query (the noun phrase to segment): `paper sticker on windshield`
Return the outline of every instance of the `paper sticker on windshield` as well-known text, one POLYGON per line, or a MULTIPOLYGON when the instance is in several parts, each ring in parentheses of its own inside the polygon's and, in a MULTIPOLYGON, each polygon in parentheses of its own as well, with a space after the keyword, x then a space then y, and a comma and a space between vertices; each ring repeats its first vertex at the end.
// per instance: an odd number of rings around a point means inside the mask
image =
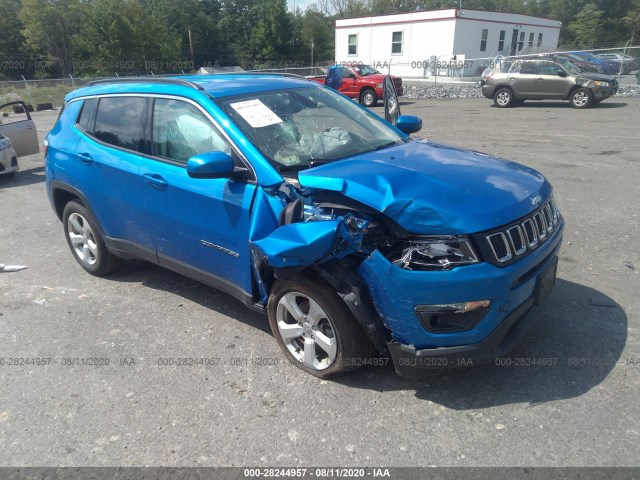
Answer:
POLYGON ((246 101, 235 103, 230 103, 231 107, 243 117, 252 127, 257 128, 263 127, 284 122, 280 118, 263 103, 258 99, 254 100, 246 101))

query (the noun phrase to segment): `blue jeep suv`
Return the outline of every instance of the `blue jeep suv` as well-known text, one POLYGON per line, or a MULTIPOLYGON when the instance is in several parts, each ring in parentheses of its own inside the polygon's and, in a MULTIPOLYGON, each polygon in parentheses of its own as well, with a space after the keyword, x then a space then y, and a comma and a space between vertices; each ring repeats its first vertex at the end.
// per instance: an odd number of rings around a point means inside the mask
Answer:
POLYGON ((388 122, 336 92, 309 80, 278 75, 227 74, 191 77, 122 79, 94 82, 69 94, 58 120, 47 137, 45 159, 48 196, 76 261, 89 273, 103 276, 117 269, 125 258, 142 258, 220 289, 267 316, 274 335, 286 357, 311 375, 326 377, 391 358, 399 375, 411 376, 421 371, 487 363, 511 350, 535 317, 525 314, 546 296, 554 284, 563 225, 549 182, 534 169, 483 154, 409 137, 422 127, 418 117, 401 116, 391 81, 386 80, 385 106, 388 122))

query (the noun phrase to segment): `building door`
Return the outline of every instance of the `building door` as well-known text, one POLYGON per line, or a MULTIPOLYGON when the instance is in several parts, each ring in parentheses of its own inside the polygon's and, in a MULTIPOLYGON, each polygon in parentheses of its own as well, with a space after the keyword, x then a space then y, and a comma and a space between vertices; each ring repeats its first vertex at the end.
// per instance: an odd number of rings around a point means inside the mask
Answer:
POLYGON ((514 56, 516 53, 518 38, 519 29, 513 29, 510 51, 510 56, 514 56))

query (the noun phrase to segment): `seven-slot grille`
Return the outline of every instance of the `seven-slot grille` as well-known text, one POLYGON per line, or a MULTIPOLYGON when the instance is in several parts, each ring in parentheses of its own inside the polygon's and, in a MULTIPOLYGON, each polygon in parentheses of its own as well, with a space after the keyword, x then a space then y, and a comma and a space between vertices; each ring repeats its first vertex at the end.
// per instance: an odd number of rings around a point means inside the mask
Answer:
POLYGON ((544 204, 533 213, 512 224, 477 236, 486 260, 498 266, 505 266, 526 256, 548 240, 558 228, 561 221, 561 217, 552 195, 544 204))

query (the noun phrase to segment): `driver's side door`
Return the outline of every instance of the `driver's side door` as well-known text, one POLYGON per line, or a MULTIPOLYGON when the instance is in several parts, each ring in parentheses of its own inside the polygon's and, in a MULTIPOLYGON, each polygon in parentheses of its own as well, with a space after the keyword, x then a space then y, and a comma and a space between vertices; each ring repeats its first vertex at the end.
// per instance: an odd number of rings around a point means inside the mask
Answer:
POLYGON ((151 133, 152 137, 151 155, 143 159, 141 167, 142 190, 153 241, 156 249, 159 263, 227 291, 238 286, 246 292, 252 292, 249 255, 249 212, 256 186, 246 181, 225 178, 207 179, 190 178, 185 165, 191 156, 210 151, 224 151, 241 162, 234 149, 208 115, 197 104, 174 98, 154 98, 151 133))
POLYGON ((548 61, 539 62, 538 75, 536 82, 536 94, 539 98, 552 99, 563 99, 567 98, 572 82, 567 79, 567 75, 561 76, 558 72, 564 72, 564 69, 554 62, 548 61))

